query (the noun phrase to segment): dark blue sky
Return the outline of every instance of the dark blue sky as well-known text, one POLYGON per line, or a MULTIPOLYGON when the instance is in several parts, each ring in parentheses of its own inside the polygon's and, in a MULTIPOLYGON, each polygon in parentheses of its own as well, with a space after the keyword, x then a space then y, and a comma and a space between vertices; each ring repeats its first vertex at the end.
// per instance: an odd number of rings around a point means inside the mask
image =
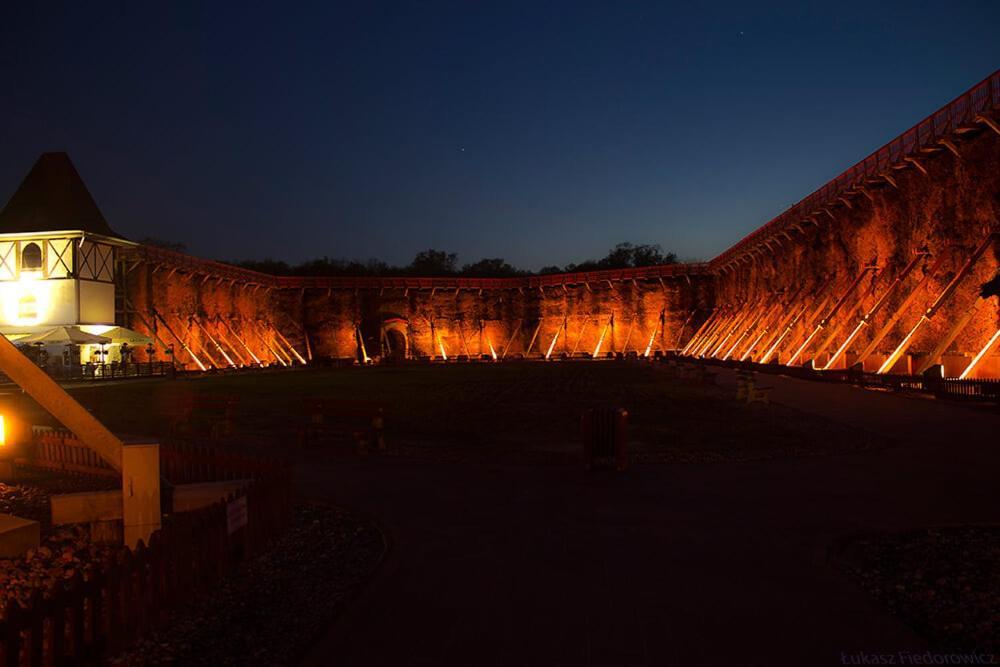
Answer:
POLYGON ((0 198, 6 199, 42 150, 68 150, 112 226, 129 237, 155 236, 186 243, 195 254, 221 259, 272 258, 294 261, 323 256, 408 262, 416 251, 431 247, 458 252, 463 262, 496 255, 529 269, 600 256, 617 241, 657 243, 686 259, 709 258, 1000 67, 1000 1, 911 2, 770 3, 494 3, 317 3, 315 7, 245 3, 160 3, 159 9, 128 2, 115 9, 97 10, 94 3, 5 3, 0 15, 0 198))

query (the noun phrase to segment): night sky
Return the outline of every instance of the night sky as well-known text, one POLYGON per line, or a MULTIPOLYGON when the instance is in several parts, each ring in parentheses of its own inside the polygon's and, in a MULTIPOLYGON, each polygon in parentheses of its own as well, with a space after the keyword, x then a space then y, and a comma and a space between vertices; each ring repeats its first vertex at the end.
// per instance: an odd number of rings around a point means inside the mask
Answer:
POLYGON ((132 238, 152 236, 186 244, 193 254, 220 259, 380 258, 400 264, 427 247, 458 252, 462 262, 497 256, 529 269, 601 256, 616 242, 658 243, 685 259, 708 259, 1000 67, 1000 1, 734 3, 494 3, 336 3, 263 5, 246 3, 124 3, 116 9, 94 10, 95 3, 4 3, 0 16, 0 195, 5 202, 41 151, 68 150, 112 227, 132 238))

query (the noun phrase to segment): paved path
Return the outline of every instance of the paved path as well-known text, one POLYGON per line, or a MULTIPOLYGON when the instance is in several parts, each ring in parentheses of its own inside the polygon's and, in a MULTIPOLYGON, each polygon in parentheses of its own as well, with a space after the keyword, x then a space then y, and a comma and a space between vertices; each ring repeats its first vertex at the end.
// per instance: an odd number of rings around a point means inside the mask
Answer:
MULTIPOLYGON (((574 466, 454 465, 385 461, 301 465, 298 474, 305 492, 369 513, 384 525, 394 544, 381 572, 307 656, 306 665, 630 666, 635 665, 838 665, 843 652, 921 649, 921 639, 874 604, 826 562, 827 547, 837 538, 857 531, 906 529, 933 524, 1000 521, 997 487, 1000 415, 960 406, 774 376, 773 400, 899 438, 891 449, 838 456, 739 464, 635 466, 624 475, 587 475, 574 466)), ((720 382, 732 383, 731 373, 722 372, 720 382)))

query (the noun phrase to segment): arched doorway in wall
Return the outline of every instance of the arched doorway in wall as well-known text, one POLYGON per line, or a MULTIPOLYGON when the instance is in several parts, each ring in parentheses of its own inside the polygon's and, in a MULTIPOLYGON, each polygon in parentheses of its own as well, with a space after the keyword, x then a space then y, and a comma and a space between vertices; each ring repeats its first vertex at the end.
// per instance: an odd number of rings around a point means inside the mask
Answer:
POLYGON ((409 358, 408 323, 406 319, 394 314, 387 314, 382 315, 381 330, 382 359, 397 362, 402 362, 409 358))

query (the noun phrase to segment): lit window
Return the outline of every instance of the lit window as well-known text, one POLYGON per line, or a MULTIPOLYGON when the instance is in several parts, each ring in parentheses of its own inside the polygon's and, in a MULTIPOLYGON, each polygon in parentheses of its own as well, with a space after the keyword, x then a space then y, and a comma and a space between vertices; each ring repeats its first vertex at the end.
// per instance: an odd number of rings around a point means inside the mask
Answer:
POLYGON ((32 242, 25 245, 22 250, 21 261, 21 266, 22 270, 38 270, 42 268, 42 255, 41 250, 38 244, 32 242))

